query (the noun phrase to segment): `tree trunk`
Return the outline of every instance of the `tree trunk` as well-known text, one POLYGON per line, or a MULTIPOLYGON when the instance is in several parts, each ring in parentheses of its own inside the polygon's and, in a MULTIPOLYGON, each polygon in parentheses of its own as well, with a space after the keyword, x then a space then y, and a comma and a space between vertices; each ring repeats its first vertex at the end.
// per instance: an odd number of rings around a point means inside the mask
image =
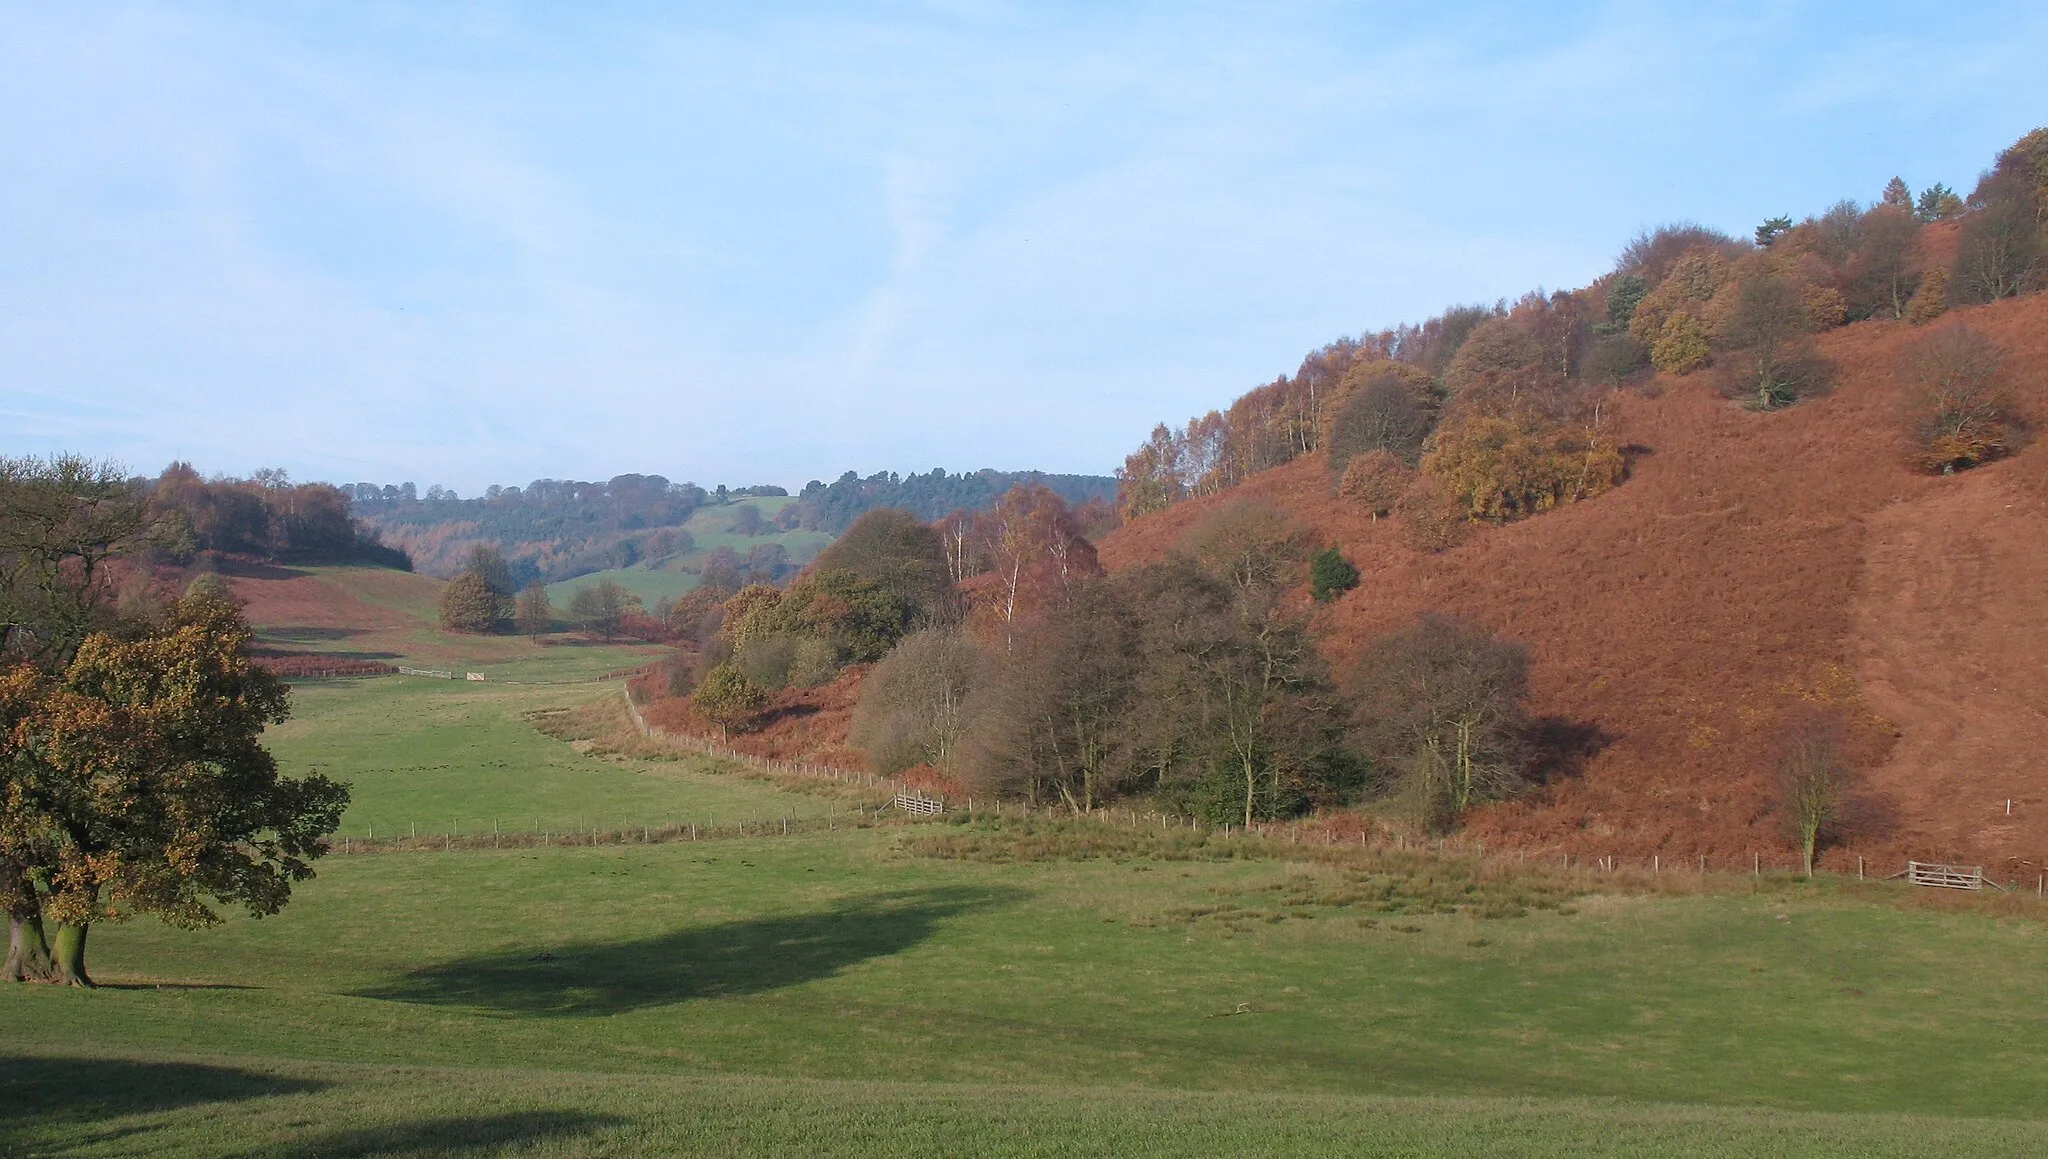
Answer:
POLYGON ((9 914, 9 941, 4 970, 0 970, 0 979, 15 982, 56 980, 56 970, 50 946, 39 914, 20 916, 9 914))
POLYGON ((1802 849, 1803 857, 1804 875, 1809 881, 1813 875, 1813 868, 1817 839, 1817 829, 1809 827, 1803 834, 1802 849))
POLYGON ((58 982, 66 985, 89 988, 95 985, 86 972, 85 963, 86 940, 89 926, 85 924, 59 924, 53 948, 53 954, 58 982))

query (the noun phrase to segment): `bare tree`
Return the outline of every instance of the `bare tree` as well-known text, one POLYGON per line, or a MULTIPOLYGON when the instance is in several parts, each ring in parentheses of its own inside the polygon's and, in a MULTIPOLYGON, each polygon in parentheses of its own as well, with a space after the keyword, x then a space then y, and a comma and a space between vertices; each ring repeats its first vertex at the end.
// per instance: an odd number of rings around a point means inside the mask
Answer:
POLYGON ((923 630, 904 639, 865 679, 849 731, 850 740, 866 753, 871 767, 890 773, 922 763, 949 775, 954 771, 965 723, 964 707, 980 658, 974 643, 959 627, 950 626, 923 630))
POLYGON ((1522 646, 1496 638, 1475 622, 1427 614, 1413 624, 1374 641, 1363 651, 1355 670, 1358 701, 1356 733, 1361 748, 1397 775, 1391 788, 1407 798, 1425 824, 1433 829, 1447 829, 1474 805, 1514 794, 1524 783, 1528 653, 1522 646))
POLYGON ((1837 713, 1819 713, 1800 721, 1781 741, 1778 769, 1778 805, 1783 824, 1801 852, 1804 876, 1811 877, 1817 851, 1823 842, 1836 835, 1853 775, 1843 755, 1842 723, 1837 713))

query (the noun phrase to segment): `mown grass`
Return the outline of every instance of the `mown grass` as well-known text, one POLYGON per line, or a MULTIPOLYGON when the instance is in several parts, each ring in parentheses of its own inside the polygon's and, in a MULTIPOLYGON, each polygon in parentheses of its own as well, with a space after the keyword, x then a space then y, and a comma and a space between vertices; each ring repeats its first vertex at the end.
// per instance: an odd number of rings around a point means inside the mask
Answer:
POLYGON ((2038 968, 2047 928, 2037 920, 1903 910, 1815 891, 1673 897, 1592 895, 1517 919, 1411 912, 1370 926, 1340 908, 1278 923, 1216 924, 1177 911, 1288 884, 1300 867, 1283 861, 978 863, 917 857, 898 848, 900 829, 669 845, 358 856, 328 861, 284 916, 190 934, 143 922, 95 930, 93 955, 102 978, 145 988, 82 994, 37 987, 0 988, 0 1035, 17 1050, 40 1042, 91 1043, 108 1050, 420 1065, 763 1075, 812 1078, 1367 1094, 1596 1098, 1938 1115, 2036 1116, 2044 1084, 2035 1064, 2048 1032, 2048 980, 2038 968))
POLYGON ((97 1157, 358 1159, 364 1156, 909 1156, 1033 1159, 1073 1156, 1307 1155, 1569 1157, 1592 1155, 1735 1157, 2027 1156, 2048 1147, 2048 1129, 2036 1122, 1895 1115, 1863 1116, 1712 1107, 1638 1106, 1595 1101, 1162 1091, 1124 1087, 986 1086, 711 1077, 597 1076, 514 1070, 400 1068, 218 1059, 163 1060, 43 1055, 0 1058, 0 1140, 26 1153, 97 1157))

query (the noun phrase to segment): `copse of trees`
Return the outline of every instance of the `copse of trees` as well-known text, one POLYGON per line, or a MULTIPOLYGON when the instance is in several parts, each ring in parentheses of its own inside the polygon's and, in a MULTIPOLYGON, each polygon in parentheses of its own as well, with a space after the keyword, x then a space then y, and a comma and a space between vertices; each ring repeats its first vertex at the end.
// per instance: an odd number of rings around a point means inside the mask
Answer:
POLYGON ((509 567, 494 546, 478 543, 471 548, 463 570, 443 588, 438 607, 442 630, 478 634, 500 631, 512 620, 514 590, 509 567))
POLYGON ((293 484, 283 470, 261 469, 248 479, 225 477, 204 480, 188 462, 173 462, 154 480, 141 483, 150 517, 160 528, 154 547, 178 563, 197 551, 213 551, 282 562, 362 562, 411 570, 412 560, 402 551, 385 545, 374 529, 354 517, 348 492, 326 483, 293 484))
POLYGON ((698 509, 714 502, 713 495, 692 483, 674 483, 659 475, 624 474, 603 482, 538 479, 524 487, 492 485, 482 496, 465 499, 436 484, 422 496, 415 485, 348 484, 339 489, 384 536, 407 549, 423 571, 442 576, 464 568, 470 548, 479 540, 497 549, 506 561, 515 588, 533 578, 554 582, 691 549, 680 527, 698 509))
POLYGON ((959 777, 976 791, 1086 813, 1138 793, 1215 823, 1245 824, 1380 796, 1438 830, 1455 824, 1472 807, 1513 793, 1523 782, 1527 653, 1461 621, 1429 619, 1377 642, 1352 678, 1355 697, 1340 687, 1314 637, 1315 621, 1298 595, 1304 577, 1328 594, 1356 581, 1356 573, 1334 549, 1310 554, 1304 530, 1267 501, 1245 498, 1224 504, 1190 529, 1169 559, 1118 573, 1080 575, 1013 626, 990 620, 920 632, 883 659, 864 684, 851 738, 885 772, 923 763, 959 777))
POLYGON ((584 631, 608 641, 615 639, 621 634, 628 617, 644 606, 638 597, 612 579, 602 579, 578 588, 571 597, 568 612, 584 631))
POLYGON ((728 730, 751 728, 758 706, 741 711, 731 707, 788 686, 811 687, 831 681, 845 666, 879 662, 911 634, 958 623, 962 608, 939 532, 904 511, 877 509, 866 512, 783 590, 766 583, 739 584, 737 570, 726 583, 709 583, 663 608, 661 618, 679 645, 668 666, 671 691, 689 693, 699 710, 728 730))

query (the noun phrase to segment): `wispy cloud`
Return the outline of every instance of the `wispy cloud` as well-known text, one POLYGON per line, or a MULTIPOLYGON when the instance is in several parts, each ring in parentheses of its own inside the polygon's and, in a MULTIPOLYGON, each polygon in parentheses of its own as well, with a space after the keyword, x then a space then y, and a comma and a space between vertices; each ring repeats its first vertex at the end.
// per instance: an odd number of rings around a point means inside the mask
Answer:
POLYGON ((1638 225, 1684 215, 1742 230, 1761 216, 1873 193, 1886 175, 1962 184, 2048 104, 2048 83, 2029 62, 2048 20, 2027 4, 1980 5, 1931 25, 1905 5, 1266 6, 917 4, 869 9, 767 5, 704 16, 611 6, 252 9, 191 3, 56 8, 0 3, 0 419, 8 452, 77 448, 152 469, 174 456, 235 472, 274 461, 302 476, 481 484, 645 470, 705 481, 801 481, 847 468, 1005 465, 1107 471, 1153 422, 1217 405, 1337 335, 1596 275, 1638 225))

